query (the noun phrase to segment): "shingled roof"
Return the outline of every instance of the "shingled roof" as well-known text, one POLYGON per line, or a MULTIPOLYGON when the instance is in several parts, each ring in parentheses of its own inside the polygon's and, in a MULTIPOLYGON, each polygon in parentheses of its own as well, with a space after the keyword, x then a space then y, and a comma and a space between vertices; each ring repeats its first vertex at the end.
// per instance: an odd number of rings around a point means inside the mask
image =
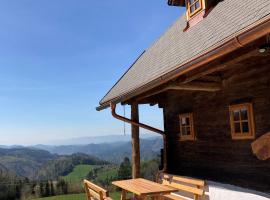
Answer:
POLYGON ((197 57, 223 43, 239 34, 243 30, 250 27, 265 18, 269 18, 270 12, 270 0, 223 0, 215 6, 215 7, 201 22, 185 31, 183 31, 187 25, 185 14, 181 17, 168 29, 166 33, 162 36, 148 49, 136 61, 105 96, 100 102, 101 107, 107 105, 109 102, 119 100, 121 96, 128 94, 137 89, 173 70, 185 63, 197 57))

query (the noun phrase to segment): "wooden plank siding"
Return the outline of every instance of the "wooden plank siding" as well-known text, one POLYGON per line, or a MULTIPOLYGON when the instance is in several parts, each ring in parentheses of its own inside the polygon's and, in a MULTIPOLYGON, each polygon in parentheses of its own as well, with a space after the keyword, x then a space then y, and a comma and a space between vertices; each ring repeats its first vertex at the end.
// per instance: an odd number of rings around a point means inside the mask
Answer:
POLYGON ((216 181, 236 185, 270 193, 270 160, 264 161, 260 161, 252 154, 251 143, 255 140, 250 139, 246 140, 232 140, 231 135, 229 109, 229 105, 233 104, 249 102, 253 103, 255 126, 255 139, 264 134, 270 131, 270 59, 263 59, 243 62, 242 65, 221 73, 223 80, 223 87, 221 91, 213 92, 169 91, 163 94, 164 122, 165 131, 168 137, 168 164, 168 173, 216 181), (180 141, 179 126, 179 114, 193 112, 196 141, 180 141))

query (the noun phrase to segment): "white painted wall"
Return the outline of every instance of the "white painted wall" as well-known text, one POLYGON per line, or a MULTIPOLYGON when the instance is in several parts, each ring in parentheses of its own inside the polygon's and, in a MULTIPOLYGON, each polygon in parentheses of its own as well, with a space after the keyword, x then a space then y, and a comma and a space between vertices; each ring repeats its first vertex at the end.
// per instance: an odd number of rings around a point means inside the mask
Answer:
POLYGON ((243 188, 230 185, 207 181, 206 195, 206 199, 213 200, 270 200, 270 195, 259 192, 246 189, 243 188))
MULTIPOLYGON (((209 181, 206 182, 205 192, 205 196, 199 200, 270 200, 270 194, 267 194, 239 187, 220 183, 209 181)), ((184 193, 180 192, 182 193, 178 193, 179 196, 185 199, 189 200, 193 199, 192 196, 187 195, 189 194, 184 193), (185 197, 189 196, 189 198, 185 197)))

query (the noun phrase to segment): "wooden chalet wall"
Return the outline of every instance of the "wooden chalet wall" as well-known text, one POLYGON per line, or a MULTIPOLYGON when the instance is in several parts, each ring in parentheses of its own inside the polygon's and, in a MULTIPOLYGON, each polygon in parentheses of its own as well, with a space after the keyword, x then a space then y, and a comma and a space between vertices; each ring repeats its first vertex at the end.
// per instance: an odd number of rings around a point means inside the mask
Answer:
POLYGON ((253 60, 251 66, 250 64, 246 67, 245 63, 240 67, 234 70, 225 71, 222 75, 224 79, 223 84, 223 90, 218 92, 206 92, 168 91, 165 96, 164 111, 164 121, 165 131, 168 136, 168 172, 174 174, 189 176, 231 184, 262 191, 270 192, 270 160, 264 161, 258 160, 252 153, 251 144, 253 140, 232 140, 231 135, 229 113, 229 105, 237 103, 252 102, 254 110, 256 138, 270 131, 270 62, 268 57, 267 59, 253 60), (194 141, 180 141, 179 136, 179 121, 178 115, 187 112, 194 112, 194 118, 195 130, 197 139, 194 141))

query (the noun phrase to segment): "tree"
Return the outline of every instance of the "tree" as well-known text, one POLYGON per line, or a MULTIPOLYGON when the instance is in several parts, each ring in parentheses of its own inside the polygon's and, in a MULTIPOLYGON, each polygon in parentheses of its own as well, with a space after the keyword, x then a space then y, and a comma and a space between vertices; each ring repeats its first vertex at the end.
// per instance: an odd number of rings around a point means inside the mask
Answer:
POLYGON ((45 195, 43 196, 48 197, 50 196, 50 186, 48 180, 45 185, 45 195))
POLYGON ((53 181, 50 181, 50 186, 51 196, 54 196, 55 194, 53 181))
POLYGON ((68 183, 66 182, 62 179, 60 179, 57 183, 56 187, 57 187, 58 194, 68 194, 68 183))
POLYGON ((44 197, 44 186, 43 182, 40 182, 39 186, 40 190, 40 196, 43 197, 44 197))
POLYGON ((155 181, 156 177, 157 174, 159 170, 159 166, 160 160, 159 158, 155 158, 155 159, 143 162, 141 166, 141 174, 143 178, 150 180, 155 181))
POLYGON ((132 171, 131 164, 129 158, 125 157, 119 168, 118 173, 118 179, 121 180, 130 179, 132 176, 132 171))

